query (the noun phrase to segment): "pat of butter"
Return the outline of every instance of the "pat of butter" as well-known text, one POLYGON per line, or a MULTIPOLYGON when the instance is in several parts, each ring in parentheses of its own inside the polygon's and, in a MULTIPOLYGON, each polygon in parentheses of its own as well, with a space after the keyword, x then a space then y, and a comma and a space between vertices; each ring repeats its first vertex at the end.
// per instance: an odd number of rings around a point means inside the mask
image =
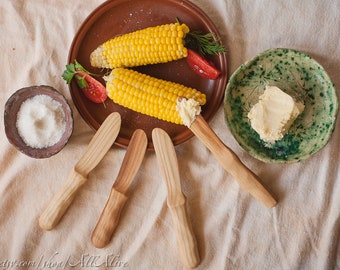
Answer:
POLYGON ((252 128, 259 134, 261 139, 266 142, 272 143, 283 138, 284 134, 287 133, 290 127, 297 117, 301 114, 305 107, 303 103, 297 102, 289 95, 276 86, 267 86, 263 94, 259 98, 259 102, 253 106, 248 114, 252 128))
POLYGON ((200 103, 193 99, 187 99, 183 98, 177 100, 177 104, 176 108, 181 118, 184 125, 188 127, 192 126, 190 125, 195 121, 197 114, 198 116, 201 112, 201 108, 200 103))

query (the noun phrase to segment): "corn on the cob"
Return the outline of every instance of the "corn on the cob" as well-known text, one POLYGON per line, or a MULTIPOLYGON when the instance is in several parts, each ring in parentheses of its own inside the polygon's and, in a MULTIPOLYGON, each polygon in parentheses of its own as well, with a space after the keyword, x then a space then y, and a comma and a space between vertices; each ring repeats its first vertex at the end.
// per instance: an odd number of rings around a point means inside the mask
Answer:
POLYGON ((155 117, 159 119, 177 124, 183 124, 183 122, 177 111, 176 106, 178 98, 183 97, 187 99, 194 99, 201 105, 206 104, 206 95, 196 89, 192 88, 176 83, 155 78, 145 74, 142 74, 133 70, 122 68, 112 69, 111 74, 103 78, 106 80, 106 88, 108 97, 121 106, 126 107, 140 113, 155 117))
POLYGON ((187 50, 184 46, 184 39, 189 30, 188 25, 177 23, 173 23, 152 27, 150 27, 126 34, 112 38, 101 45, 91 53, 90 58, 91 65, 95 67, 112 69, 119 67, 132 67, 150 64, 163 63, 187 57, 187 50))

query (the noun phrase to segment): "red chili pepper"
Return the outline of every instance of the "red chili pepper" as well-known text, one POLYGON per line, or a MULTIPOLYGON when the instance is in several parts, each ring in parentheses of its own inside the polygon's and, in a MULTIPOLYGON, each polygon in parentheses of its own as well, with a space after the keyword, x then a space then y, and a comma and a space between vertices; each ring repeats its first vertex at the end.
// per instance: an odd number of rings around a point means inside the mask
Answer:
POLYGON ((210 79, 216 79, 221 73, 221 71, 216 68, 213 64, 209 62, 204 58, 200 55, 194 51, 190 49, 188 49, 188 54, 186 60, 188 64, 192 69, 194 71, 199 75, 202 77, 210 79))

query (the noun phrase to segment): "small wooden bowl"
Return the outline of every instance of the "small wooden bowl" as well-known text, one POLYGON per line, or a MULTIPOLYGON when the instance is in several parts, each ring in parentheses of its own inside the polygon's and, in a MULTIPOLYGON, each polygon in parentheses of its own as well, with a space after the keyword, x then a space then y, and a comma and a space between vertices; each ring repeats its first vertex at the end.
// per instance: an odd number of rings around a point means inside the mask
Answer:
POLYGON ((5 105, 4 116, 5 133, 10 143, 20 151, 28 156, 35 158, 47 158, 52 156, 62 150, 67 143, 73 131, 73 113, 65 97, 52 87, 43 85, 38 86, 31 86, 17 90, 7 101, 5 105), (65 131, 60 140, 54 145, 44 148, 32 148, 25 143, 19 134, 16 126, 17 120, 17 115, 22 103, 26 100, 37 95, 46 95, 50 97, 61 104, 64 112, 66 125, 65 131))

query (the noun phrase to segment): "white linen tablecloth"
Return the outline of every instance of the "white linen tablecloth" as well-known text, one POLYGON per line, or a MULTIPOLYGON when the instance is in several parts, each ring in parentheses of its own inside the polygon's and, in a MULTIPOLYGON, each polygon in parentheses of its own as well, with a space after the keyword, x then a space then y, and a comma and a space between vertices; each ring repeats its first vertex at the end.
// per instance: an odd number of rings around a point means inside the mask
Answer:
MULTIPOLYGON (((2 111, 9 96, 22 87, 45 84, 55 87, 67 98, 72 107, 74 115, 74 131, 68 144, 61 152, 51 158, 39 160, 28 157, 16 150, 6 139, 2 116, 0 135, 1 146, 0 155, 0 229, 1 233, 0 254, 0 269, 185 269, 179 258, 174 230, 170 214, 166 204, 166 189, 154 153, 148 152, 137 175, 113 239, 107 247, 98 250, 91 244, 90 237, 107 199, 125 153, 125 149, 114 146, 89 176, 89 181, 82 187, 70 208, 54 230, 45 232, 38 225, 38 218, 47 205, 66 180, 69 173, 94 134, 93 130, 83 120, 74 106, 67 86, 60 76, 66 65, 68 53, 73 37, 85 18, 104 1, 96 0, 53 1, 49 0, 6 0, 0 2, 1 59, 0 64, 1 77, 0 106, 2 111)), ((253 158, 238 145, 225 124, 223 105, 209 123, 222 141, 238 154, 241 160, 260 177, 278 199, 278 206, 268 209, 240 188, 234 179, 220 167, 213 156, 196 137, 176 147, 180 166, 183 190, 187 198, 188 212, 198 244, 201 262, 196 269, 340 269, 340 142, 339 119, 330 142, 321 150, 305 161, 292 164, 266 164, 253 158)), ((277 47, 292 48, 309 54, 325 68, 336 87, 340 90, 340 1, 296 0, 242 0, 195 0, 195 4, 204 10, 218 27, 224 43, 228 49, 228 71, 230 75, 243 63, 264 50, 277 47)))

